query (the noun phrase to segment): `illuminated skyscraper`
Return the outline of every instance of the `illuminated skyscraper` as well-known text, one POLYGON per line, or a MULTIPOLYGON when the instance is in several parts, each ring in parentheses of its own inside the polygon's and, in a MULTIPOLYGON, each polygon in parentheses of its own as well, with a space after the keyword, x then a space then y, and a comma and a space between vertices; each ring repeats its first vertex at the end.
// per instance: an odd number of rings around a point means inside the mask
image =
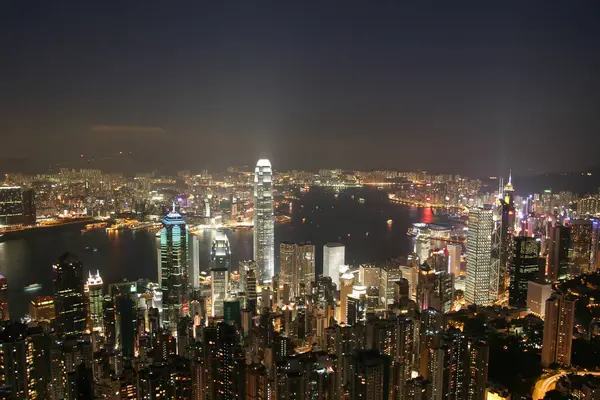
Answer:
POLYGON ((254 259, 258 265, 257 278, 260 283, 271 280, 274 273, 274 220, 273 205, 272 170, 270 161, 266 159, 259 159, 255 168, 254 187, 254 229, 253 242, 254 259))
POLYGON ((458 243, 447 243, 448 259, 448 273, 453 274, 455 278, 460 277, 461 258, 462 246, 458 243))
POLYGON ((84 290, 88 307, 88 329, 91 331, 103 331, 104 324, 103 319, 103 301, 104 295, 102 278, 100 277, 99 270, 94 276, 89 271, 89 276, 85 285, 84 290))
POLYGON ((550 364, 557 363, 564 366, 570 366, 575 312, 575 304, 576 300, 570 298, 566 295, 555 293, 546 301, 542 353, 542 366, 547 368, 550 364))
POLYGON ((314 257, 315 251, 314 245, 310 243, 297 243, 282 242, 280 245, 280 279, 279 286, 282 287, 287 284, 290 288, 292 297, 297 298, 306 294, 301 289, 303 287, 305 292, 310 285, 315 282, 315 261, 314 257))
POLYGON ((41 321, 49 323, 55 319, 55 314, 54 301, 51 296, 39 296, 32 299, 29 305, 29 313, 32 319, 36 321, 41 321))
POLYGON ((231 252, 228 237, 223 233, 218 231, 213 240, 211 252, 211 285, 212 317, 224 317, 224 302, 228 295, 229 277, 231 262, 231 252))
POLYGON ((339 288, 340 286, 340 267, 345 264, 345 246, 340 243, 328 243, 324 245, 323 252, 323 276, 327 276, 331 278, 333 283, 339 288))
POLYGON ((84 293, 84 289, 83 268, 76 256, 70 253, 65 253, 53 264, 54 284, 54 297, 56 317, 57 332, 64 335, 73 334, 80 334, 85 332, 86 324, 86 311, 84 293))
POLYGON ((189 272, 188 280, 189 284, 192 289, 199 289, 200 285, 200 250, 199 237, 194 234, 190 234, 189 237, 190 242, 189 247, 189 263, 188 274, 189 272))
POLYGON ((494 226, 493 215, 491 209, 471 209, 469 212, 469 230, 467 240, 467 272, 465 298, 469 303, 485 306, 491 304, 497 299, 498 278, 498 271, 492 271, 491 250, 492 241, 491 237, 494 226))
POLYGON ((289 242, 280 242, 280 280, 279 285, 282 287, 287 284, 291 287, 296 261, 296 244, 289 242))
POLYGON ((175 209, 175 203, 172 209, 163 220, 163 227, 160 232, 160 256, 159 260, 160 266, 158 273, 159 284, 162 292, 163 321, 163 325, 169 327, 173 332, 176 328, 181 313, 184 300, 186 296, 188 279, 187 267, 188 263, 187 252, 187 233, 186 224, 182 217, 175 209))

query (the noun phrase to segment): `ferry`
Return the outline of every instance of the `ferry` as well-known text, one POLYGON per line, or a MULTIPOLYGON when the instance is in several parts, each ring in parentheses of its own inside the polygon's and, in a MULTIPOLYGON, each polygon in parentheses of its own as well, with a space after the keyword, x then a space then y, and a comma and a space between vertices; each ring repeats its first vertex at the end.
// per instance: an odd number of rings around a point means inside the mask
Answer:
POLYGON ((358 202, 360 203, 358 204, 363 204, 365 203, 365 199, 363 198, 359 198, 358 202))
POLYGON ((42 288, 42 284, 38 283, 32 283, 24 288, 25 291, 36 291, 42 288))

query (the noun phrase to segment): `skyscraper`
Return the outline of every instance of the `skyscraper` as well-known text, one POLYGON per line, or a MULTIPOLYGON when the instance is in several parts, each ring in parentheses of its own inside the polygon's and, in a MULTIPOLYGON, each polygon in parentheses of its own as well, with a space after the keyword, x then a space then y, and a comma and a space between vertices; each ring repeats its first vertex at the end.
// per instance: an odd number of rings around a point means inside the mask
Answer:
POLYGON ((324 245, 323 252, 323 276, 327 276, 331 278, 333 283, 335 283, 336 287, 340 288, 340 266, 345 265, 345 246, 340 243, 328 243, 324 245))
POLYGON ((367 400, 382 400, 388 398, 390 380, 389 373, 390 360, 388 356, 382 355, 376 350, 360 350, 355 353, 352 366, 353 378, 351 382, 351 399, 354 400, 362 399, 367 400))
POLYGON ((566 279, 568 275, 569 265, 570 233, 570 228, 559 224, 556 224, 551 227, 548 248, 548 272, 546 278, 550 282, 554 282, 566 279))
POLYGON ((547 367, 554 363, 557 363, 564 366, 570 366, 571 362, 571 354, 575 312, 575 305, 576 299, 571 299, 566 295, 558 293, 554 293, 551 297, 546 300, 542 353, 542 366, 547 367))
POLYGON ((164 326, 168 326, 173 332, 176 328, 181 312, 183 304, 187 291, 188 278, 187 267, 188 263, 187 252, 187 231, 186 224, 182 217, 175 209, 175 203, 172 209, 163 220, 163 227, 160 232, 160 256, 159 260, 160 266, 158 273, 159 284, 162 292, 162 298, 163 314, 162 318, 164 326))
POLYGON ((86 283, 84 287, 84 292, 86 296, 86 300, 88 307, 88 329, 91 331, 97 331, 102 332, 104 327, 103 316, 103 301, 104 295, 102 278, 100 277, 99 270, 94 276, 90 272, 86 283))
POLYGON ((19 224, 23 222, 23 201, 20 187, 0 186, 0 226, 7 225, 19 224))
POLYGON ((84 295, 84 283, 82 265, 74 254, 70 253, 65 253, 53 264, 54 284, 54 296, 56 319, 56 328, 58 333, 63 335, 84 333, 86 326, 86 311, 84 295))
POLYGON ((494 225, 492 209, 471 209, 469 212, 469 230, 467 240, 467 272, 465 298, 469 303, 480 305, 488 305, 494 302, 497 298, 498 278, 498 271, 492 271, 491 258, 491 236, 494 225))
POLYGON ((36 221, 35 193, 33 189, 26 189, 22 191, 23 213, 23 223, 26 225, 35 225, 36 221))
POLYGON ((280 242, 280 280, 279 284, 282 288, 286 284, 292 287, 292 283, 294 271, 296 267, 296 244, 291 242, 280 242))
POLYGON ((8 284, 7 279, 4 275, 0 275, 0 321, 10 320, 9 306, 8 297, 8 284))
POLYGON ((593 222, 590 220, 575 220, 570 223, 571 235, 571 245, 569 257, 569 273, 572 278, 581 274, 592 272, 591 271, 592 262, 593 232, 593 222))
POLYGON ((224 233, 217 231, 212 243, 211 256, 211 287, 212 317, 224 317, 224 302, 228 294, 229 276, 231 265, 231 252, 228 238, 224 233))
POLYGON ((460 273, 461 261, 461 256, 462 248, 461 244, 457 243, 447 243, 448 259, 448 272, 454 275, 455 278, 459 277, 460 273))
POLYGON ((189 246, 189 269, 188 267, 189 274, 188 278, 189 284, 192 289, 199 289, 200 285, 200 249, 199 240, 198 236, 194 234, 190 234, 189 237, 190 241, 189 246))
POLYGON ((266 281, 270 281, 274 273, 274 225, 272 175, 272 168, 269 160, 265 159, 259 159, 255 168, 254 187, 254 229, 253 242, 254 259, 258 265, 257 278, 261 284, 266 281))
POLYGON ((540 245, 538 241, 532 237, 521 236, 514 238, 514 244, 512 253, 509 259, 510 269, 509 305, 513 307, 526 308, 527 299, 528 281, 539 282, 543 271, 543 263, 544 259, 539 257, 540 245))
POLYGON ((307 288, 313 282, 315 282, 315 261, 314 257, 315 251, 314 245, 310 243, 298 243, 282 242, 280 245, 280 279, 279 286, 282 287, 287 284, 290 288, 292 297, 297 298, 303 295, 301 288, 307 288))

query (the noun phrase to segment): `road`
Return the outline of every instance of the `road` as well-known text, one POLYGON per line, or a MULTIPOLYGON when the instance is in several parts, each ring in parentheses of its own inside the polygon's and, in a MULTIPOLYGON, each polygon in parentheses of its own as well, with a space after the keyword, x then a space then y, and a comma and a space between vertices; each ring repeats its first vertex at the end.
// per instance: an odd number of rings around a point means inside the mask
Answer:
POLYGON ((536 382, 532 396, 533 400, 542 400, 547 392, 554 389, 558 380, 565 375, 575 373, 579 375, 584 375, 588 374, 593 375, 600 375, 600 372, 589 372, 585 371, 577 372, 561 371, 561 372, 536 382))

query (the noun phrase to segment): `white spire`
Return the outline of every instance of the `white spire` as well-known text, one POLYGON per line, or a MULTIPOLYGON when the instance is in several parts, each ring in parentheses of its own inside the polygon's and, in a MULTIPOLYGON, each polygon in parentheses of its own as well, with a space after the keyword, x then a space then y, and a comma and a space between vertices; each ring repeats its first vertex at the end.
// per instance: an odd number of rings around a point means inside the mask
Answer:
POLYGON ((509 179, 508 184, 512 184, 512 169, 509 169, 509 179))

